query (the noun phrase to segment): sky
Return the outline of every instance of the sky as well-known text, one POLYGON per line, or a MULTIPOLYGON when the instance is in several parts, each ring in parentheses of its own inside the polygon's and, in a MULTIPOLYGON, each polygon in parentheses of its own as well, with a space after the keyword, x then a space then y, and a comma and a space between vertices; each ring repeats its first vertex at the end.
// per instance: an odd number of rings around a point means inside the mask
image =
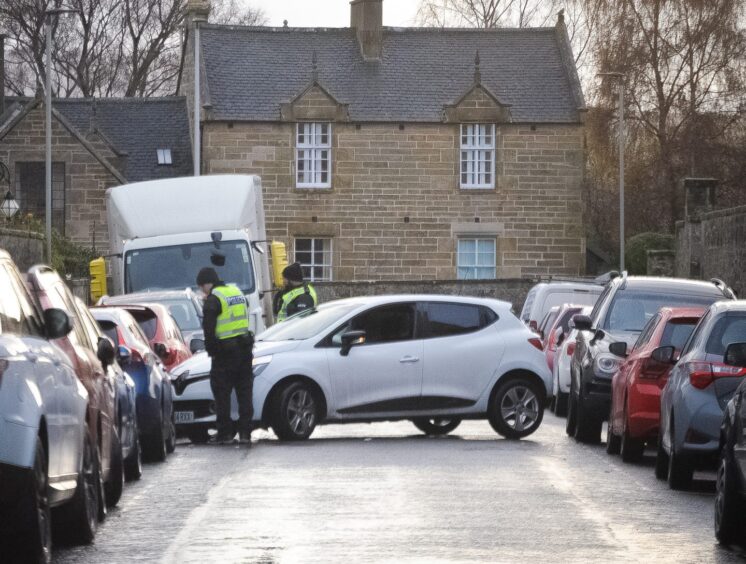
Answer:
MULTIPOLYGON (((283 20, 288 19, 288 26, 299 27, 349 27, 350 11, 349 0, 248 0, 248 4, 253 7, 261 8, 269 18, 268 25, 273 26, 283 26, 283 20)), ((419 0, 384 0, 383 5, 383 25, 388 26, 413 26, 419 0)))

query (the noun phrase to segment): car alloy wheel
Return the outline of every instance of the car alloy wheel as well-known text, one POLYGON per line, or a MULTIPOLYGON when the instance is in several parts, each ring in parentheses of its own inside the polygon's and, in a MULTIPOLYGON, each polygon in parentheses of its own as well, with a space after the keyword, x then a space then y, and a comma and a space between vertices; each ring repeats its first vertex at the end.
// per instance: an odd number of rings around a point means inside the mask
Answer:
POLYGON ((53 529, 55 538, 61 538, 65 543, 82 544, 87 544, 93 541, 96 533, 98 521, 100 482, 100 472, 96 452, 90 432, 86 432, 83 447, 81 470, 78 475, 75 493, 70 501, 54 510, 53 517, 55 524, 53 529))
POLYGON ((47 563, 51 561, 52 536, 51 525, 51 515, 48 491, 48 471, 46 451, 41 438, 37 436, 34 464, 27 502, 17 518, 22 527, 21 534, 12 539, 8 538, 8 548, 20 561, 47 563))
POLYGON ((446 435, 458 427, 461 423, 461 419, 437 418, 417 418, 412 420, 413 424, 421 431, 426 434, 431 436, 446 435))
POLYGON ((492 405, 489 411, 489 421, 494 430, 503 437, 510 439, 519 439, 529 435, 537 429, 543 418, 543 406, 538 392, 534 384, 524 376, 511 379, 499 386, 492 401, 492 405))
POLYGON ((744 512, 746 505, 740 497, 738 491, 736 473, 731 454, 726 446, 722 452, 716 478, 716 492, 714 518, 715 523, 715 535, 719 542, 726 545, 746 541, 746 519, 744 519, 744 512))
POLYGON ((308 383, 301 381, 295 381, 280 389, 274 400, 272 428, 280 439, 288 441, 307 439, 312 433, 317 423, 319 407, 315 392, 308 383))
POLYGON ((693 470, 688 461, 684 460, 680 454, 676 452, 674 439, 673 414, 669 425, 670 441, 670 451, 668 459, 667 479, 670 489, 677 490, 683 490, 688 488, 691 483, 693 476, 693 470))

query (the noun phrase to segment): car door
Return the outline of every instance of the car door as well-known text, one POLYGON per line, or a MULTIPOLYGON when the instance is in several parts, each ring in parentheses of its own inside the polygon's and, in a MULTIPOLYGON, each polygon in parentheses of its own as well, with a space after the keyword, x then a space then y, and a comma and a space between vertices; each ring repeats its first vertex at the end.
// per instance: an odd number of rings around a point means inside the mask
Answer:
POLYGON ((505 346, 498 329, 499 322, 497 314, 490 308, 476 304, 441 302, 423 302, 421 306, 423 314, 423 347, 424 353, 422 399, 422 409, 464 408, 474 405, 493 380, 503 355, 505 346))
POLYGON ((342 418, 374 418, 378 416, 415 411, 418 407, 421 393, 423 362, 423 340, 416 335, 416 303, 395 303, 372 308, 357 315, 334 332, 327 353, 335 411, 342 418), (366 335, 364 344, 354 345, 347 356, 340 355, 341 335, 348 330, 364 330, 366 335))

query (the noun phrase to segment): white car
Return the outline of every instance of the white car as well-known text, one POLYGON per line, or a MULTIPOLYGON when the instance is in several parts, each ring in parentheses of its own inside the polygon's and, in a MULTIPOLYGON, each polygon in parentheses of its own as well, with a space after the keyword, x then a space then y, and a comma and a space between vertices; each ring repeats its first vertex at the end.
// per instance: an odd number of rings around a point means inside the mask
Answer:
MULTIPOLYGON (((308 439, 317 424, 409 419, 426 434, 445 434, 456 428, 463 419, 488 419, 494 430, 506 438, 517 439, 533 433, 541 423, 547 398, 551 397, 551 377, 539 339, 511 311, 511 304, 491 299, 426 295, 354 297, 326 303, 274 326, 257 336, 254 352, 254 417, 260 427, 271 427, 281 440, 308 439)), ((201 353, 175 368, 177 395, 175 399, 176 420, 184 433, 205 440, 208 427, 215 424, 209 387, 210 358, 201 353)))
MULTIPOLYGON (((568 402, 571 378, 570 373, 570 369, 572 358, 575 348, 577 332, 571 319, 569 323, 570 330, 568 334, 557 349, 555 354, 553 368, 553 409, 556 415, 562 417, 567 415, 568 402)), ((592 306, 586 306, 579 313, 579 315, 590 315, 593 308, 592 306)))
POLYGON ((87 477, 96 470, 93 459, 95 446, 87 439, 86 414, 89 396, 77 377, 69 359, 62 350, 48 340, 63 337, 72 330, 72 321, 64 311, 50 308, 42 314, 37 310, 8 254, 0 250, 0 554, 14 555, 21 562, 48 562, 51 558, 51 508, 66 506, 70 526, 76 527, 88 541, 95 532, 98 514, 98 492, 90 490, 97 484, 87 477))
POLYGON ((584 282, 553 281, 537 283, 528 293, 521 312, 520 319, 536 332, 540 323, 551 309, 564 303, 593 306, 604 289, 604 285, 596 282, 584 282))

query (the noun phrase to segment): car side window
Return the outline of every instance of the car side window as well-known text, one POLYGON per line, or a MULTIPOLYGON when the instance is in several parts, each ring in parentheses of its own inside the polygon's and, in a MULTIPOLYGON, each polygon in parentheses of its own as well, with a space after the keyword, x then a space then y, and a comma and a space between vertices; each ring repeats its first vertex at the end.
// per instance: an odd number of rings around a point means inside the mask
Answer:
POLYGON ((683 356, 698 345, 700 338, 703 334, 703 329, 707 324, 711 315, 711 310, 708 310, 700 320, 688 340, 682 352, 681 356, 683 356))
POLYGON ((661 318, 660 314, 657 314, 651 318, 643 329, 640 335, 634 345, 633 350, 636 350, 646 345, 650 340, 661 318))
POLYGON ((336 332, 332 339, 332 343, 341 345, 341 334, 350 330, 362 330, 366 332, 366 345, 408 340, 414 339, 415 319, 415 305, 408 303, 400 303, 372 309, 362 313, 351 320, 336 332))
POLYGON ((477 331, 492 323, 497 319, 497 315, 491 310, 478 305, 451 303, 429 302, 424 305, 427 320, 424 333, 424 338, 434 338, 458 335, 477 331))
POLYGON ((746 315, 726 313, 716 321, 708 337, 705 352, 708 354, 723 356, 729 344, 746 342, 746 315))

